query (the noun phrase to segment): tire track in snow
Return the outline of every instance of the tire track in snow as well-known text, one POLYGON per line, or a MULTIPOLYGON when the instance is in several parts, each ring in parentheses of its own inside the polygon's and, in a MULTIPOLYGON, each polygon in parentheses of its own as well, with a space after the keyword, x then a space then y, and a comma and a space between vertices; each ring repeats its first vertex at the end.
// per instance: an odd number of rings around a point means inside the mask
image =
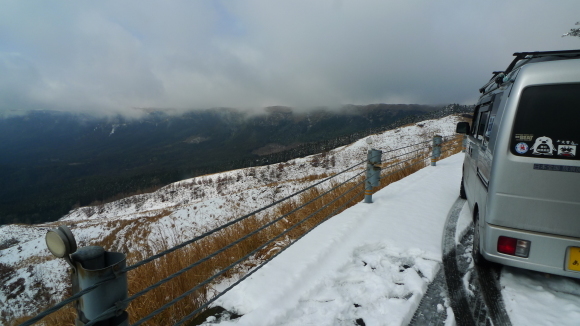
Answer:
POLYGON ((498 280, 499 273, 491 265, 485 267, 477 266, 470 268, 470 261, 466 261, 465 254, 471 246, 473 230, 464 235, 460 244, 456 243, 455 236, 457 221, 465 200, 458 198, 452 207, 447 217, 442 245, 443 249, 443 263, 448 292, 455 317, 458 325, 481 325, 512 326, 505 310, 505 306, 501 296, 498 280), (464 278, 468 278, 469 290, 464 286, 464 278))
POLYGON ((443 265, 448 292, 451 302, 451 306, 453 310, 457 324, 460 326, 467 325, 465 326, 476 325, 475 321, 470 311, 469 304, 467 300, 467 294, 463 286, 462 277, 457 265, 456 258, 456 249, 455 236, 457 221, 465 200, 458 198, 449 212, 443 234, 443 240, 442 244, 443 250, 443 265))
POLYGON ((419 326, 423 325, 442 326, 444 325, 447 318, 447 312, 445 307, 446 291, 447 293, 443 269, 441 268, 434 279, 429 285, 426 292, 412 318, 409 326, 419 326))
POLYGON ((494 325, 500 325, 511 326, 511 322, 505 308, 505 304, 502 297, 500 288, 499 279, 500 272, 499 265, 493 265, 485 267, 476 266, 475 267, 477 278, 481 292, 488 308, 492 320, 494 325))

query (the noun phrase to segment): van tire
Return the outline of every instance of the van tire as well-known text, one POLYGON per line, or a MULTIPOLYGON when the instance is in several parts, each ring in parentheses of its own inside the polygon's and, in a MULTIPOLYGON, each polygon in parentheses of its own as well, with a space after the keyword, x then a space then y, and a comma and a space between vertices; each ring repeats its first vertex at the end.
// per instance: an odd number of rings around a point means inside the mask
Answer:
POLYGON ((480 248, 480 242, 479 219, 479 212, 477 212, 474 221, 474 226, 473 245, 472 254, 473 260, 475 265, 482 266, 488 265, 487 264, 487 260, 482 256, 480 248))
POLYGON ((467 199, 465 190, 464 185, 464 179, 462 175, 462 177, 460 187, 460 198, 465 199, 467 199))

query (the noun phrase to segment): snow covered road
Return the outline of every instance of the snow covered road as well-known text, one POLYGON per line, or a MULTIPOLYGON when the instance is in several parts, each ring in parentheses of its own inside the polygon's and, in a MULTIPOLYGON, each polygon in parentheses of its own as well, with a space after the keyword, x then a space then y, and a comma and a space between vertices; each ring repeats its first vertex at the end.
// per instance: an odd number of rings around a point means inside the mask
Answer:
POLYGON ((222 324, 251 325, 354 325, 403 325, 409 323, 429 284, 441 267, 441 240, 447 212, 457 197, 461 171, 462 155, 456 155, 438 163, 436 167, 428 167, 377 192, 373 197, 375 203, 356 205, 324 223, 231 291, 218 300, 217 304, 244 316, 234 321, 222 321, 222 324))

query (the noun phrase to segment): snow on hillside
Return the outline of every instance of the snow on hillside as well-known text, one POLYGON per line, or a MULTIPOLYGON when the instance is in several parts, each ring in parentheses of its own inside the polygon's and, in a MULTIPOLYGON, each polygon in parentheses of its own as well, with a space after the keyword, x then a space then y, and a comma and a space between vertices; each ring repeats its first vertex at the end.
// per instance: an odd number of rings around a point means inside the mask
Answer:
MULTIPOLYGON (((0 226, 0 263, 2 287, 0 293, 3 318, 7 318, 34 313, 38 305, 44 304, 49 300, 62 300, 67 286, 67 264, 61 259, 55 259, 46 248, 43 238, 47 230, 61 224, 69 225, 80 246, 101 244, 105 238, 113 241, 105 249, 126 252, 130 250, 138 251, 142 248, 155 248, 161 237, 172 245, 185 240, 288 195, 317 181, 321 178, 343 170, 366 159, 367 143, 362 139, 354 143, 319 154, 267 166, 247 168, 188 179, 167 186, 153 193, 134 196, 103 205, 75 209, 56 222, 29 226, 17 224, 0 226)), ((428 140, 435 134, 453 135, 458 116, 449 116, 441 119, 425 121, 372 136, 374 148, 386 151, 428 140)), ((340 176, 338 181, 347 179, 365 169, 362 165, 340 176)), ((388 152, 382 160, 390 159, 388 152)))
MULTIPOLYGON (((440 266, 442 229, 447 212, 457 197, 463 156, 459 154, 438 162, 437 167, 428 167, 375 193, 373 204, 358 204, 322 224, 216 302, 227 309, 245 315, 235 321, 221 320, 224 325, 352 325, 362 320, 367 325, 403 325, 407 323, 440 266)), ((0 285, 0 309, 4 321, 20 314, 35 312, 35 304, 48 300, 42 293, 49 293, 59 300, 66 285, 66 267, 63 261, 51 257, 45 247, 44 235, 48 229, 59 223, 70 225, 81 245, 94 243, 112 231, 119 232, 118 237, 130 239, 127 233, 149 228, 148 241, 152 242, 169 227, 184 234, 180 240, 233 217, 229 214, 257 208, 296 188, 303 188, 308 182, 297 181, 305 175, 336 172, 365 158, 366 145, 363 140, 331 151, 323 160, 319 156, 315 167, 314 156, 286 162, 281 172, 275 166, 238 170, 181 181, 151 194, 137 196, 98 207, 74 209, 59 222, 33 226, 9 225, 0 227, 0 285), (238 210, 232 210, 231 202, 242 197, 238 210), (138 221, 137 226, 132 230, 122 221, 138 221), (283 188, 277 193, 271 190, 274 182, 283 188)), ((513 325, 576 325, 580 314, 580 280, 503 267, 501 278, 503 300, 513 325)), ((449 117, 438 121, 425 121, 423 127, 411 126, 374 136, 375 148, 398 147, 421 141, 432 133, 451 134, 457 118, 449 117)), ((470 225, 470 210, 464 205, 457 224, 456 242, 470 225)), ((447 305, 437 308, 448 313, 446 325, 455 325, 452 312, 447 305)), ((220 321, 211 316, 206 325, 220 321)), ((139 243, 132 243, 128 248, 139 249, 139 243)), ((227 281, 219 285, 224 288, 229 285, 227 281)))

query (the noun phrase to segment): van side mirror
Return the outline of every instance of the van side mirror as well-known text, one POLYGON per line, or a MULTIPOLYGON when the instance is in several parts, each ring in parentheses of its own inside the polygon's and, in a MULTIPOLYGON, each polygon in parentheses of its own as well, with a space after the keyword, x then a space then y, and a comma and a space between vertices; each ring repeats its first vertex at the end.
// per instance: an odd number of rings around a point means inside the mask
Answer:
POLYGON ((458 122, 457 125, 456 129, 456 133, 467 134, 471 133, 470 132, 470 126, 468 122, 458 122))

